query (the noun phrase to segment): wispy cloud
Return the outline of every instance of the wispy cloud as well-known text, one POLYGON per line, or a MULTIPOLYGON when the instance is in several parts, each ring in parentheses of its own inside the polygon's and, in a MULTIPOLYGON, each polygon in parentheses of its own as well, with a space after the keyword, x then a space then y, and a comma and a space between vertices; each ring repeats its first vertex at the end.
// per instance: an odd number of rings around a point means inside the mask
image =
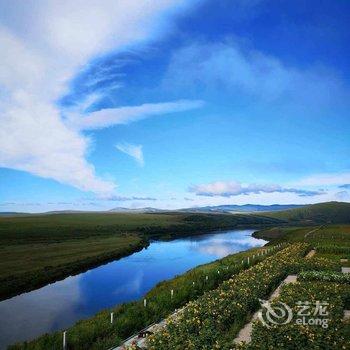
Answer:
POLYGON ((196 96, 200 93, 206 95, 228 93, 234 98, 253 98, 256 103, 261 101, 271 103, 272 101, 281 102, 285 105, 306 108, 309 114, 311 108, 318 111, 328 106, 348 105, 350 92, 343 80, 332 71, 327 71, 324 67, 314 66, 308 69, 302 69, 286 65, 278 58, 256 50, 238 45, 237 40, 224 42, 208 43, 200 43, 196 42, 179 49, 175 52, 163 81, 163 88, 168 89, 186 89, 188 96, 192 93, 196 96))
POLYGON ((130 156, 135 159, 137 163, 141 166, 144 166, 144 160, 142 148, 142 145, 137 145, 126 143, 121 143, 116 145, 116 148, 120 151, 130 156))
POLYGON ((335 194, 335 198, 338 200, 343 201, 349 201, 350 199, 350 195, 348 191, 340 191, 335 194))
MULTIPOLYGON (((62 118, 62 108, 55 103, 68 93, 68 82, 93 58, 111 51, 117 52, 138 43, 159 37, 162 33, 166 33, 172 15, 193 3, 176 0, 144 2, 136 0, 112 0, 86 1, 54 0, 46 2, 12 0, 0 2, 0 12, 4 14, 0 28, 0 47, 4 48, 4 54, 0 54, 0 115, 1 119, 0 138, 0 166, 29 172, 35 175, 56 180, 85 191, 92 191, 96 193, 112 193, 116 184, 97 176, 94 167, 86 158, 91 140, 81 132, 70 125, 62 118)), ((88 116, 85 128, 99 128, 116 124, 116 121, 137 120, 153 113, 148 107, 136 113, 126 107, 123 118, 115 116, 122 111, 105 111, 88 116)), ((173 108, 183 110, 184 106, 167 105, 167 113, 173 108)), ((162 110, 157 110, 155 114, 164 113, 164 105, 162 110)), ((154 112, 158 106, 152 106, 154 112)))
POLYGON ((316 174, 300 179, 300 180, 293 183, 297 186, 325 186, 330 185, 328 186, 334 185, 347 186, 348 183, 350 183, 350 172, 342 172, 340 173, 328 173, 316 174))
POLYGON ((137 106, 131 106, 114 108, 104 109, 85 115, 71 115, 69 119, 68 124, 74 128, 82 130, 100 129, 120 124, 126 124, 147 118, 151 116, 162 115, 173 113, 181 112, 202 107, 205 103, 200 100, 180 100, 178 101, 150 104, 145 104, 137 106))
POLYGON ((292 193, 296 194, 301 197, 315 196, 325 194, 325 191, 314 191, 292 188, 285 188, 279 185, 271 184, 252 184, 244 185, 239 182, 234 181, 228 182, 219 182, 214 182, 205 184, 193 185, 188 188, 189 192, 192 192, 199 196, 204 196, 213 197, 217 196, 224 197, 229 197, 243 195, 266 193, 272 193, 276 192, 281 193, 292 193))
POLYGON ((114 201, 121 201, 119 202, 128 201, 155 201, 159 200, 157 198, 145 196, 146 197, 138 196, 119 196, 113 195, 108 197, 102 198, 103 200, 114 201))

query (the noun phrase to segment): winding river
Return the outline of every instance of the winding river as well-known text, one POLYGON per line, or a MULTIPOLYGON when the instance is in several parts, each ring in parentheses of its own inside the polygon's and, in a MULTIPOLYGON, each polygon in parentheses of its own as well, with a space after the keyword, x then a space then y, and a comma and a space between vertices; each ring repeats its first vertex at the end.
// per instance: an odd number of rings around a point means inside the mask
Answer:
POLYGON ((29 340, 44 333, 66 328, 70 326, 79 320, 93 315, 100 310, 124 302, 140 298, 160 281, 171 278, 188 270, 198 265, 206 263, 236 252, 243 251, 253 247, 264 245, 266 241, 250 236, 255 230, 231 230, 187 237, 170 241, 154 241, 146 248, 129 256, 98 267, 85 272, 48 285, 39 289, 0 302, 0 349, 6 349, 6 346, 18 341, 29 340))

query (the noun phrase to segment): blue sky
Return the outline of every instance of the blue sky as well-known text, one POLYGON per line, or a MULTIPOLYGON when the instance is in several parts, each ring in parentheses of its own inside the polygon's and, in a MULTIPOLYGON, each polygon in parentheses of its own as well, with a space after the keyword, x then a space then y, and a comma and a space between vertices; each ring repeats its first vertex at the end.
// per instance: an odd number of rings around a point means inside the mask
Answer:
POLYGON ((102 210, 119 206, 177 208, 202 205, 233 204, 313 203, 331 200, 350 201, 350 80, 350 48, 350 3, 346 1, 196 1, 45 1, 5 1, 0 2, 0 46, 5 54, 0 59, 0 211, 40 211, 69 209, 102 210))

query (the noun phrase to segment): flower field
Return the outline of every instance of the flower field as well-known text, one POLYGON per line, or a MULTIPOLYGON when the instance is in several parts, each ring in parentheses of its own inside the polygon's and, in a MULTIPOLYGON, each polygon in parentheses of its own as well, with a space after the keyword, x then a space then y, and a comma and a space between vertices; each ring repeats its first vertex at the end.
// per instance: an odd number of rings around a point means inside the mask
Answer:
POLYGON ((273 325, 270 329, 257 320, 254 324, 251 343, 244 345, 238 346, 239 349, 250 350, 300 349, 350 349, 350 339, 349 335, 350 327, 350 323, 342 321, 344 308, 349 308, 350 286, 343 284, 319 282, 309 282, 304 281, 284 286, 280 297, 271 304, 273 305, 280 301, 286 303, 293 311, 293 318, 290 323, 283 325, 273 325), (303 325, 295 321, 300 315, 300 306, 298 306, 298 301, 307 301, 312 305, 316 305, 321 301, 327 304, 327 313, 321 318, 327 320, 327 326, 318 324, 319 325, 312 324, 308 320, 316 315, 312 313, 304 318, 303 325))
POLYGON ((315 257, 313 257, 309 259, 301 259, 297 260, 293 266, 294 268, 294 273, 296 273, 304 271, 334 271, 339 272, 341 269, 341 265, 339 261, 336 261, 328 259, 327 258, 314 256, 315 257))
MULTIPOLYGON (((178 349, 197 350, 222 349, 226 339, 232 339, 239 330, 259 306, 259 298, 264 298, 278 285, 285 276, 303 266, 298 264, 309 248, 308 244, 298 243, 287 247, 258 264, 243 272, 233 276, 216 289, 206 293, 195 301, 188 304, 184 311, 175 319, 169 319, 166 327, 161 331, 149 337, 149 345, 151 350, 163 350, 178 349)), ((324 261, 318 262, 319 265, 324 261)))

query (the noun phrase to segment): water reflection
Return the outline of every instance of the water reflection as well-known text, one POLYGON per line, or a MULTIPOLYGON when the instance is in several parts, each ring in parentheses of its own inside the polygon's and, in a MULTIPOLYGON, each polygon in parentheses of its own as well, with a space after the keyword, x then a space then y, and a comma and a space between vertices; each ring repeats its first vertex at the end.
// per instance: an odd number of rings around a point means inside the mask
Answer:
POLYGON ((127 257, 44 287, 35 291, 28 293, 0 302, 0 339, 1 349, 14 342, 33 338, 43 333, 65 328, 71 325, 77 320, 91 316, 100 310, 124 302, 138 299, 160 281, 171 278, 195 266, 212 261, 232 253, 263 245, 265 241, 251 237, 252 230, 235 230, 190 237, 166 242, 152 242, 148 248, 127 257))
POLYGON ((32 292, 23 294, 0 303, 0 318, 1 322, 0 331, 0 342, 3 349, 6 345, 23 339, 30 339, 35 334, 41 334, 52 330, 63 325, 57 320, 64 320, 64 324, 68 325, 73 323, 76 319, 76 312, 72 306, 78 304, 80 299, 82 298, 81 291, 79 284, 80 276, 67 278, 63 281, 53 284, 32 292))
POLYGON ((221 258, 233 253, 246 250, 253 247, 261 245, 261 241, 249 236, 238 239, 228 239, 225 237, 212 239, 209 246, 206 242, 198 242, 198 244, 193 247, 195 250, 221 258))

